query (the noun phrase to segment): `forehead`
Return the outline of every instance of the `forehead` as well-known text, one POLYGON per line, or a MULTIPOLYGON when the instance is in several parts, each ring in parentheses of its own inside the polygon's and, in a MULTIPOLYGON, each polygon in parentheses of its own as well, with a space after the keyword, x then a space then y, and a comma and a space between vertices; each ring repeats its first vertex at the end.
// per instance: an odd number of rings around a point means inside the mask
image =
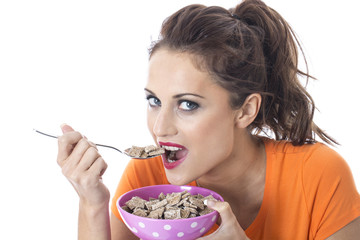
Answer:
POLYGON ((155 87, 160 84, 163 87, 170 88, 176 85, 176 87, 179 91, 184 90, 196 89, 200 90, 204 88, 213 87, 213 85, 216 85, 209 74, 205 71, 200 70, 200 68, 194 65, 195 61, 194 57, 187 53, 181 53, 165 49, 160 49, 155 53, 153 54, 149 62, 149 66, 147 87, 155 87))

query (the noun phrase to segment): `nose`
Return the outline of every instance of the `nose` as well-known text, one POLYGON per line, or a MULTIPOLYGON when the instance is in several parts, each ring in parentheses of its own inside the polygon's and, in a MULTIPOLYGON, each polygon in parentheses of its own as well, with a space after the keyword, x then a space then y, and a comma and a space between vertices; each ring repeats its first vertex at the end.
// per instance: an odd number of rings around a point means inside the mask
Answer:
POLYGON ((158 137, 165 137, 172 136, 177 134, 177 129, 175 121, 175 117, 174 114, 172 114, 171 110, 168 110, 162 107, 157 113, 155 117, 155 119, 153 127, 153 133, 158 137))

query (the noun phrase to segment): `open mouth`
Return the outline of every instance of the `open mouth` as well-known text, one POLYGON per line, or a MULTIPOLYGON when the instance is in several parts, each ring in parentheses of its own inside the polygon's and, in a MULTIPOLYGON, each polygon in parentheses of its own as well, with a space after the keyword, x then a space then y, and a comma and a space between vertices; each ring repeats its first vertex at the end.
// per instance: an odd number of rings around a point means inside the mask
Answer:
POLYGON ((183 149, 178 147, 170 146, 165 146, 165 145, 161 147, 166 150, 165 151, 166 160, 171 163, 176 161, 182 158, 185 155, 181 154, 181 153, 183 149))
POLYGON ((159 142, 160 147, 164 149, 166 151, 165 152, 162 156, 163 163, 165 168, 169 170, 175 168, 183 163, 187 158, 187 156, 189 152, 187 148, 179 144, 178 144, 171 142, 159 142))

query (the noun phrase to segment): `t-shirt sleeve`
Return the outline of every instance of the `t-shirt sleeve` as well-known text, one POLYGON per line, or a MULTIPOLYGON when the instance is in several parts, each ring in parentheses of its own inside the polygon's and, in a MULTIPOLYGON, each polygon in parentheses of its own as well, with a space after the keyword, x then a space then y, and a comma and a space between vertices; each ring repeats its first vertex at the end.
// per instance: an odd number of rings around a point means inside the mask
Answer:
POLYGON ((360 216, 360 197, 357 191, 353 177, 350 168, 342 157, 332 149, 324 145, 322 145, 311 153, 304 165, 303 170, 303 183, 304 195, 306 199, 309 213, 311 220, 311 229, 316 240, 325 239, 330 236, 355 219, 360 216))
POLYGON ((146 186, 164 184, 169 184, 166 178, 165 172, 164 172, 161 160, 159 157, 145 160, 140 160, 134 159, 130 160, 123 173, 111 202, 111 211, 118 219, 122 220, 118 211, 116 204, 118 198, 123 194, 131 190, 146 186))

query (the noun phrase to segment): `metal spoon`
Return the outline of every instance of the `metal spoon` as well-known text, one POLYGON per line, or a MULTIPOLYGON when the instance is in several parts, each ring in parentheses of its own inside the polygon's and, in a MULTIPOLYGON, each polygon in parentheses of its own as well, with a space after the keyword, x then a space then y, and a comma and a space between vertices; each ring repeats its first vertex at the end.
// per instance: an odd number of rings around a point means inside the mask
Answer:
MULTIPOLYGON (((115 150, 129 157, 137 159, 147 159, 155 157, 161 155, 162 153, 157 154, 148 156, 146 157, 139 157, 131 155, 127 152, 126 151, 122 151, 119 149, 112 146, 100 144, 95 144, 96 146, 110 148, 115 150)), ((48 134, 35 129, 32 129, 36 132, 45 136, 46 136, 58 139, 57 138, 59 137, 52 135, 48 134)))

